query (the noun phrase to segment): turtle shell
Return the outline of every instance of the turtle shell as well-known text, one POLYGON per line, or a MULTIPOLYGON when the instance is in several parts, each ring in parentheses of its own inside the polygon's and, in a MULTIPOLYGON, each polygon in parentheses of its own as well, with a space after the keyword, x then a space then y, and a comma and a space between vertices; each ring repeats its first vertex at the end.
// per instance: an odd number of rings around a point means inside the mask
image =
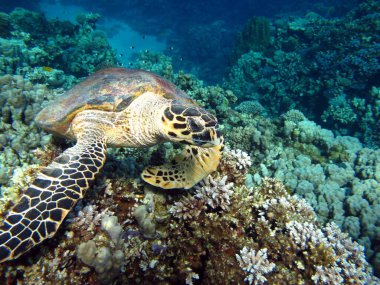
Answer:
POLYGON ((94 109, 112 112, 118 112, 123 110, 129 106, 132 101, 140 95, 148 91, 152 92, 164 98, 177 100, 189 103, 194 103, 183 91, 177 88, 174 84, 159 76, 143 70, 119 68, 108 68, 96 72, 50 103, 37 115, 36 122, 39 126, 48 131, 60 135, 65 136, 75 115, 84 110, 94 109))

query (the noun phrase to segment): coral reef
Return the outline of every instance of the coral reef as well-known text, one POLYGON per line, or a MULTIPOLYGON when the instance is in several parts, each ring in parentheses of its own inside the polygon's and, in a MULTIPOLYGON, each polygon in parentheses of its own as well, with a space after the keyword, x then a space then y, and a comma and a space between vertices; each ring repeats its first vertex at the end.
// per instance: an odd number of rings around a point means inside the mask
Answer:
POLYGON ((101 216, 101 232, 93 238, 80 244, 77 248, 77 256, 81 262, 94 269, 99 279, 102 283, 109 284, 119 273, 125 261, 123 247, 124 244, 122 238, 122 228, 120 224, 118 224, 117 217, 108 215, 103 213, 101 216), (103 235, 108 234, 108 237, 103 235))
MULTIPOLYGON (((171 80, 203 106, 212 109, 218 118, 227 143, 218 171, 189 191, 163 191, 143 184, 138 176, 144 165, 170 159, 179 148, 166 144, 145 150, 108 150, 106 166, 89 193, 68 216, 56 236, 16 261, 9 262, 0 267, 0 284, 55 284, 58 279, 64 284, 158 284, 162 283, 209 284, 322 284, 378 284, 365 257, 373 266, 377 275, 380 271, 379 238, 380 151, 366 147, 356 138, 336 135, 307 118, 323 117, 329 125, 351 127, 354 114, 366 130, 365 137, 374 142, 378 139, 376 125, 379 119, 380 91, 372 81, 363 89, 351 90, 348 86, 353 82, 360 84, 366 82, 365 76, 376 76, 376 67, 371 60, 377 50, 360 50, 371 47, 378 36, 353 42, 352 58, 345 61, 349 66, 355 65, 354 72, 349 74, 348 68, 332 83, 326 78, 333 77, 326 68, 321 82, 306 79, 316 71, 303 64, 306 56, 300 49, 313 37, 320 39, 327 30, 338 40, 345 39, 346 32, 338 35, 331 32, 331 26, 345 25, 347 19, 358 21, 359 31, 349 30, 354 38, 365 29, 364 23, 372 24, 377 15, 369 15, 369 7, 376 11, 376 3, 368 2, 347 16, 346 20, 326 19, 312 14, 286 23, 277 22, 277 41, 283 49, 270 55, 254 52, 243 54, 232 69, 236 77, 227 84, 233 91, 219 86, 208 86, 191 74, 174 72, 171 59, 161 54, 141 53, 131 65, 151 70, 171 80), (312 102, 320 90, 330 90, 324 109, 317 115, 303 107, 305 102, 312 102), (264 113, 282 115, 275 119, 263 118, 264 113), (356 66, 359 54, 367 66, 356 66), (232 109, 239 95, 240 104, 232 109), (325 27, 315 34, 316 27, 325 27), (265 79, 271 77, 271 84, 265 79)), ((0 212, 2 216, 33 178, 39 166, 47 164, 68 145, 35 128, 33 118, 44 105, 61 93, 80 77, 91 72, 113 56, 103 34, 94 30, 99 15, 89 14, 78 16, 77 24, 46 20, 41 15, 18 10, 8 37, 0 40, 0 92, 1 119, 0 124, 0 181, 1 187, 0 212), (25 32, 20 29, 29 22, 38 21, 36 31, 25 32), (44 35, 40 34, 41 27, 48 28, 44 35), (22 19, 22 14, 31 16, 27 21, 22 19), (92 54, 92 44, 99 54, 92 54), (77 55, 67 61, 68 54, 77 55)), ((340 58, 339 50, 330 53, 306 48, 305 52, 310 55, 340 58)))
POLYGON ((98 179, 92 194, 76 207, 76 214, 65 223, 62 233, 40 247, 39 254, 30 254, 15 262, 8 262, 7 266, 0 268, 0 276, 14 282, 22 279, 24 284, 38 283, 51 284, 58 278, 62 283, 86 284, 96 282, 100 284, 121 283, 156 283, 160 282, 192 284, 195 280, 201 284, 230 284, 243 283, 244 278, 249 284, 298 284, 302 282, 309 284, 329 284, 339 279, 343 284, 374 284, 379 281, 371 275, 370 268, 364 257, 363 248, 342 233, 337 226, 331 225, 322 228, 317 225, 314 211, 305 201, 288 194, 283 185, 272 179, 263 179, 261 186, 253 190, 233 181, 228 183, 228 169, 219 170, 202 185, 195 188, 187 195, 175 195, 152 189, 128 179, 106 180, 102 178, 98 179), (143 214, 145 220, 148 214, 156 226, 156 235, 146 237, 141 230, 141 217, 135 213, 141 206, 148 207, 143 214), (45 268, 45 274, 35 274, 45 268), (184 210, 185 204, 193 208, 184 210), (18 265, 22 260, 23 266, 18 265))
POLYGON ((251 153, 253 165, 257 170, 252 180, 260 183, 262 177, 268 176, 277 178, 282 181, 290 191, 307 200, 313 207, 318 215, 318 220, 323 224, 333 220, 340 228, 347 232, 357 241, 365 247, 366 257, 376 263, 376 254, 379 250, 377 233, 379 230, 378 223, 380 219, 379 212, 379 193, 380 185, 378 177, 379 160, 380 156, 379 150, 365 149, 357 139, 350 137, 336 137, 329 131, 306 119, 298 111, 296 116, 287 114, 283 116, 283 121, 279 126, 279 139, 283 138, 281 143, 272 142, 265 155, 256 156, 255 152, 251 153))
POLYGON ((9 14, 10 36, 6 39, 1 39, 0 49, 4 55, 0 59, 0 74, 20 74, 24 75, 32 73, 31 80, 37 80, 34 82, 51 84, 55 87, 63 87, 67 88, 71 86, 62 86, 63 83, 68 83, 71 81, 63 78, 62 70, 68 76, 83 77, 93 72, 100 66, 117 64, 116 57, 108 42, 104 33, 96 29, 95 23, 99 19, 99 15, 93 14, 86 14, 77 16, 77 25, 67 21, 47 20, 44 15, 36 12, 32 12, 21 8, 17 8, 9 14), (60 76, 56 72, 60 72, 60 76))
MULTIPOLYGON (((318 215, 318 220, 322 225, 332 221, 358 242, 365 247, 366 256, 379 271, 378 255, 379 249, 378 245, 379 199, 380 188, 378 171, 380 156, 379 150, 366 148, 355 138, 336 136, 330 131, 322 128, 315 123, 307 119, 303 113, 297 110, 291 110, 280 117, 278 121, 271 121, 262 117, 250 117, 244 114, 230 112, 230 117, 223 121, 223 130, 225 134, 227 144, 233 149, 239 148, 247 152, 250 157, 251 165, 245 180, 247 186, 252 187, 262 182, 262 178, 267 176, 276 178, 282 181, 290 192, 294 193, 307 200, 313 207, 318 215)), ((228 156, 228 149, 224 155, 228 156)), ((232 163, 233 159, 226 159, 232 163)))
MULTIPOLYGON (((266 110, 268 114, 279 115, 291 109, 296 108, 303 112, 306 116, 331 129, 338 135, 351 135, 359 137, 368 146, 379 146, 378 108, 377 83, 380 73, 379 23, 380 6, 378 1, 364 1, 344 17, 340 18, 325 18, 315 13, 309 13, 303 17, 296 17, 282 18, 272 22, 274 29, 270 34, 273 38, 274 51, 268 53, 253 47, 248 48, 237 57, 225 82, 225 86, 233 91, 238 97, 240 102, 250 100, 259 102, 266 110)), ((247 26, 251 25, 250 21, 247 26)))
POLYGON ((273 1, 258 1, 242 0, 233 2, 229 0, 210 0, 206 2, 194 1, 186 2, 186 5, 179 5, 175 0, 145 1, 131 1, 115 0, 111 2, 103 0, 93 2, 86 0, 66 0, 65 3, 82 6, 89 11, 98 11, 109 17, 128 22, 131 27, 142 35, 152 35, 163 41, 169 41, 167 54, 175 58, 175 68, 186 68, 186 72, 191 72, 209 83, 219 82, 228 66, 228 62, 232 52, 237 32, 241 29, 245 22, 255 15, 275 18, 290 14, 300 15, 306 11, 316 11, 322 15, 330 17, 341 16, 358 3, 353 0, 336 0, 332 2, 328 0, 320 0, 311 2, 306 0, 273 1))

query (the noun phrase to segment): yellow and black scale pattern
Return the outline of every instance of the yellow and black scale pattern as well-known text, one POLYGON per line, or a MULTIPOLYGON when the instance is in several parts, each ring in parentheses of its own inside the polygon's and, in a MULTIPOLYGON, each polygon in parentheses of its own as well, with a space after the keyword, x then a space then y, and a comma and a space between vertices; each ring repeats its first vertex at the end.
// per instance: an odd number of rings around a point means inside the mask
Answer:
MULTIPOLYGON (((217 129, 217 119, 211 114, 207 112, 203 109, 195 106, 188 107, 184 105, 179 102, 173 101, 170 107, 165 110, 162 119, 164 125, 170 123, 173 131, 168 133, 172 138, 188 136, 192 143, 196 145, 201 146, 203 141, 206 144, 210 142, 215 137, 220 137, 220 133, 217 129), (203 119, 198 121, 197 118, 203 119), (202 124, 199 122, 205 122, 202 124)), ((186 141, 179 141, 183 143, 189 143, 186 141)))
POLYGON ((147 167, 142 173, 143 180, 150 184, 166 189, 179 188, 188 189, 212 172, 216 170, 219 163, 224 146, 222 137, 218 129, 217 120, 213 115, 198 107, 192 106, 190 107, 174 101, 169 108, 166 109, 162 118, 162 122, 165 127, 169 129, 168 134, 173 142, 178 138, 178 143, 191 144, 186 146, 183 152, 175 157, 172 161, 164 165, 147 167), (203 147, 218 139, 220 139, 220 144, 212 147, 203 147))
POLYGON ((79 137, 76 145, 68 149, 59 156, 48 166, 39 173, 37 177, 30 187, 24 193, 19 201, 9 213, 0 229, 0 262, 16 258, 29 250, 46 239, 53 236, 66 216, 79 199, 81 199, 90 185, 89 184, 102 167, 105 161, 106 143, 105 145, 104 137, 99 130, 93 130, 86 132, 79 137))

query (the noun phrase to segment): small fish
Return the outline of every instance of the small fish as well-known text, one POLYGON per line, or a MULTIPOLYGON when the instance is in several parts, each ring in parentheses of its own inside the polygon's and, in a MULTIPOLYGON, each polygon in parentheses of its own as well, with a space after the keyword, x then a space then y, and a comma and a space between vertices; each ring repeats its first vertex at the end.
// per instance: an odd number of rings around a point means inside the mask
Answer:
POLYGON ((135 48, 132 44, 132 46, 130 46, 130 49, 134 49, 135 48))
POLYGON ((123 57, 123 53, 120 53, 119 56, 122 57, 123 57))
POLYGON ((53 70, 53 68, 47 66, 43 66, 42 69, 47 72, 52 72, 53 70))
POLYGON ((172 46, 170 46, 170 50, 174 50, 174 47, 172 46))
POLYGON ((180 57, 180 61, 183 61, 183 59, 184 58, 180 57))
POLYGON ((134 64, 131 62, 128 63, 130 67, 131 66, 134 64))
POLYGON ((149 49, 148 51, 146 48, 145 53, 149 53, 149 49))

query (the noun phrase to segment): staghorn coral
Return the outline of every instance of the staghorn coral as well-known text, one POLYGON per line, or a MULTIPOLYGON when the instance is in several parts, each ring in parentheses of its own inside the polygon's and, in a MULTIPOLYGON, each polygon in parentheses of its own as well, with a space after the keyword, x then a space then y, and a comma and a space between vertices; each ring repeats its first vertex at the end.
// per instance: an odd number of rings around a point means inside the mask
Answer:
MULTIPOLYGON (((291 248, 293 252, 289 253, 289 262, 293 263, 298 270, 304 274, 308 275, 318 284, 319 281, 324 280, 319 277, 321 268, 319 266, 326 268, 326 274, 332 270, 336 272, 338 267, 343 268, 339 275, 343 284, 368 284, 372 279, 368 264, 365 260, 363 249, 360 245, 350 239, 347 234, 343 234, 336 225, 330 224, 325 227, 320 228, 314 223, 315 217, 312 208, 305 203, 288 195, 282 185, 270 179, 265 179, 262 186, 267 194, 273 196, 275 191, 278 198, 269 200, 264 200, 260 203, 255 205, 255 211, 260 218, 260 226, 253 225, 255 234, 262 234, 267 233, 269 239, 260 246, 268 248, 268 255, 272 257, 275 261, 278 254, 279 247, 274 244, 279 241, 286 248, 291 248), (279 216, 286 212, 286 216, 279 216), (267 228, 264 232, 262 227, 267 228), (352 274, 354 271, 358 275, 352 274)), ((282 265, 276 262, 276 271, 283 271, 282 265)), ((321 284, 333 284, 333 278, 326 283, 321 284)))
POLYGON ((234 184, 231 182, 227 184, 227 176, 222 177, 220 180, 215 180, 209 176, 200 183, 200 186, 195 186, 195 190, 196 192, 195 197, 200 200, 205 202, 204 203, 213 209, 220 208, 224 210, 228 210, 230 203, 230 198, 233 192, 233 188, 234 184))
POLYGON ((222 173, 226 173, 229 181, 234 181, 239 184, 244 184, 245 179, 248 172, 252 164, 251 157, 245 152, 239 149, 234 150, 233 148, 232 150, 228 147, 226 147, 223 153, 223 158, 219 166, 219 168, 222 173))

